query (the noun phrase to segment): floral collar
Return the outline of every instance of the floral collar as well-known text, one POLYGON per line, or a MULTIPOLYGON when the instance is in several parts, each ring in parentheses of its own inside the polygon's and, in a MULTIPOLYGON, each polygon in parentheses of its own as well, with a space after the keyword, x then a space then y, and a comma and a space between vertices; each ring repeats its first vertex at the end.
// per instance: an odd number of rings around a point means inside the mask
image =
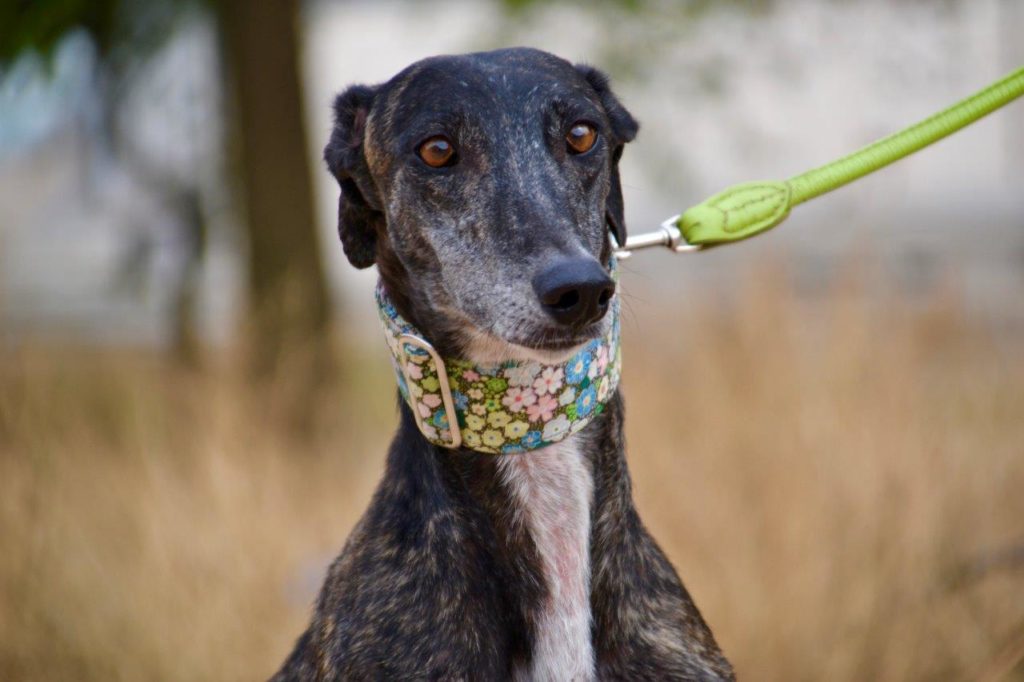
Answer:
POLYGON ((464 447, 491 454, 518 453, 551 445, 580 430, 604 410, 606 401, 614 392, 620 377, 619 311, 618 296, 614 297, 611 312, 613 320, 608 333, 603 338, 593 340, 563 364, 547 364, 531 361, 511 361, 493 365, 481 365, 458 359, 442 359, 421 333, 401 317, 381 286, 377 284, 376 299, 401 394, 412 411, 421 432, 432 444, 448 448, 464 447))

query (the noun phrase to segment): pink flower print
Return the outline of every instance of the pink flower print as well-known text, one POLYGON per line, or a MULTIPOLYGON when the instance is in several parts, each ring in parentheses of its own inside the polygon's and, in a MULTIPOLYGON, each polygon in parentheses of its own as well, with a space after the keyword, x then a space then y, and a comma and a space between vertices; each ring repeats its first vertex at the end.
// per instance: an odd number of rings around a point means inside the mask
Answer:
POLYGON ((431 408, 421 402, 417 403, 417 409, 421 417, 428 418, 432 415, 433 411, 431 408))
POLYGON ((486 406, 480 403, 475 403, 470 406, 471 410, 474 414, 482 416, 487 413, 486 406))
POLYGON ((435 427, 431 425, 427 424, 422 424, 422 432, 427 439, 432 440, 438 440, 438 433, 435 427))
POLYGON ((549 367, 544 369, 540 376, 534 381, 533 385, 534 389, 538 395, 553 394, 559 390, 563 384, 564 377, 564 373, 561 368, 553 367, 549 367))
POLYGON ((608 364, 609 358, 607 346, 600 346, 597 351, 596 356, 596 363, 598 367, 598 372, 603 374, 608 364))
POLYGON ((516 413, 521 412, 527 407, 535 403, 538 398, 531 388, 524 388, 514 387, 509 389, 505 397, 502 398, 502 403, 511 411, 516 413))
POLYGON ((422 379, 423 373, 422 367, 418 365, 411 362, 407 362, 405 367, 409 378, 413 380, 418 380, 422 379))
POLYGON ((536 403, 527 407, 527 416, 531 422, 541 421, 546 422, 550 420, 558 406, 558 401, 553 395, 547 394, 539 397, 536 403))
POLYGON ((442 401, 439 395, 431 393, 423 396, 422 400, 423 404, 424 404, 431 408, 436 408, 440 406, 442 401))
POLYGON ((482 390, 478 388, 474 388, 467 391, 467 394, 469 398, 476 400, 482 399, 484 395, 482 390))
POLYGON ((465 370, 462 374, 463 379, 469 382, 479 381, 480 375, 476 372, 472 370, 465 370))

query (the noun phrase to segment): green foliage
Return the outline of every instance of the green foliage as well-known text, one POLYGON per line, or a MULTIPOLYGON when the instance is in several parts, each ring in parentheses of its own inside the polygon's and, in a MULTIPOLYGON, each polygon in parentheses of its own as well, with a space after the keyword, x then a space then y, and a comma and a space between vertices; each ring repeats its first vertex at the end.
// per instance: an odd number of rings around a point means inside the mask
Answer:
POLYGON ((78 29, 86 31, 95 42, 101 52, 106 52, 112 43, 115 30, 115 17, 119 0, 14 0, 0 4, 0 26, 6 27, 0 32, 0 65, 5 65, 13 61, 26 52, 35 52, 48 59, 61 39, 70 31, 78 29))
POLYGON ((7 0, 0 3, 0 52, 0 68, 8 65, 26 53, 35 53, 49 61, 62 38, 74 31, 84 31, 95 45, 101 59, 115 59, 119 56, 145 55, 158 48, 171 33, 176 22, 187 11, 203 5, 202 0, 7 0))

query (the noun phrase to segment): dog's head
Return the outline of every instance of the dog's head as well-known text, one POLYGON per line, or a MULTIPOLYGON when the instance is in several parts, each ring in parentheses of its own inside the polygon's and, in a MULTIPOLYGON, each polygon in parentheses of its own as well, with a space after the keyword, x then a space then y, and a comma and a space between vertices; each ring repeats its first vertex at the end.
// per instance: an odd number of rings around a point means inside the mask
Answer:
POLYGON ((424 332, 441 352, 487 362, 519 357, 546 359, 563 355, 605 331, 605 317, 615 286, 606 269, 611 255, 610 230, 620 245, 626 241, 622 197, 617 167, 625 143, 632 140, 639 126, 609 90, 606 77, 591 67, 576 66, 542 51, 522 48, 457 56, 437 57, 417 62, 381 86, 352 86, 335 99, 335 127, 325 151, 326 164, 341 186, 338 229, 346 255, 357 268, 378 264, 386 289, 403 315, 424 332))

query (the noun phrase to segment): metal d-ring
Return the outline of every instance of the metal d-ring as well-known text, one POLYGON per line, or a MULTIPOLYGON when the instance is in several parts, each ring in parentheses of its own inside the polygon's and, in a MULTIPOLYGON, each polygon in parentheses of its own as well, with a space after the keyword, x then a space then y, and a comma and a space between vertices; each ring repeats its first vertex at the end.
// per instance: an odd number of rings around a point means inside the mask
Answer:
POLYGON ((626 243, 615 250, 616 256, 621 259, 628 258, 634 250, 660 246, 666 247, 677 253, 695 252, 704 249, 703 245, 687 242, 676 224, 681 216, 677 214, 661 223, 658 230, 627 237, 626 243))

